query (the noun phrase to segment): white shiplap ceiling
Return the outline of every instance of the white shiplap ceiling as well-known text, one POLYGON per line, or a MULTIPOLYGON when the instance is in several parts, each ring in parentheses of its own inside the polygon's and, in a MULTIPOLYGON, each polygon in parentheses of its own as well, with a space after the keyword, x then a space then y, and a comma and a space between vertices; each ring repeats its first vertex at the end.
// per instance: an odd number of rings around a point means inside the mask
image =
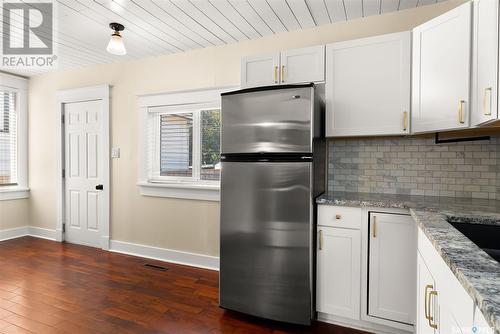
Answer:
MULTIPOLYGON (((232 43, 277 33, 301 29, 426 5, 438 2, 443 0, 57 0, 57 44, 60 69, 113 62, 119 60, 133 59, 179 52, 211 46, 232 43), (119 22, 126 28, 123 34, 127 52, 127 56, 114 56, 106 52, 106 46, 112 31, 108 26, 110 22, 119 22)), ((20 70, 15 73, 31 76, 42 72, 20 70)))

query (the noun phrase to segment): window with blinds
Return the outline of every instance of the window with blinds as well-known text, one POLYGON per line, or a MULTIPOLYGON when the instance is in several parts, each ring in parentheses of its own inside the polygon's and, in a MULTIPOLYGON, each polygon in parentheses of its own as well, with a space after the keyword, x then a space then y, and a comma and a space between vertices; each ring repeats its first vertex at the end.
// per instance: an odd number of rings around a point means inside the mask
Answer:
POLYGON ((0 186, 5 185, 13 185, 17 184, 17 160, 18 156, 17 143, 17 116, 16 109, 17 94, 16 92, 0 89, 0 186))
POLYGON ((173 111, 166 108, 158 108, 159 112, 150 111, 150 118, 153 129, 150 144, 153 145, 150 169, 150 181, 174 181, 201 182, 208 183, 220 181, 220 109, 190 109, 183 111, 178 108, 173 111))
POLYGON ((192 167, 193 161, 192 157, 193 147, 193 113, 179 113, 177 114, 166 114, 160 115, 160 176, 167 176, 190 177, 194 174, 192 167))

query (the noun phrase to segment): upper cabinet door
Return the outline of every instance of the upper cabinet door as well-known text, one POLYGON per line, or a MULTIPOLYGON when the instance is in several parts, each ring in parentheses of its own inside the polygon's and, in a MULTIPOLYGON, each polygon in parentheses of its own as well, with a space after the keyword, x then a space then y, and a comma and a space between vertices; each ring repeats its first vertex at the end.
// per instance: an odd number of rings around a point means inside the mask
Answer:
POLYGON ((241 83, 242 87, 251 87, 275 85, 279 84, 280 80, 280 76, 279 53, 273 53, 271 54, 252 56, 242 58, 241 69, 241 83))
POLYGON ((437 17, 415 28, 413 38, 413 67, 412 126, 413 132, 427 132, 465 128, 469 126, 470 112, 471 106, 470 97, 471 19, 471 3, 466 3, 437 17))
POLYGON ((498 119, 498 57, 499 29, 498 25, 499 19, 499 4, 498 0, 474 0, 474 42, 473 65, 473 108, 471 118, 473 126, 498 119))
POLYGON ((330 137, 335 136, 397 135, 410 133, 410 78, 411 32, 402 32, 331 44, 327 46, 326 73, 326 135, 330 137))
POLYGON ((281 59, 280 80, 282 84, 289 84, 315 82, 324 81, 325 77, 325 47, 322 45, 310 47, 283 51, 281 53, 281 59))

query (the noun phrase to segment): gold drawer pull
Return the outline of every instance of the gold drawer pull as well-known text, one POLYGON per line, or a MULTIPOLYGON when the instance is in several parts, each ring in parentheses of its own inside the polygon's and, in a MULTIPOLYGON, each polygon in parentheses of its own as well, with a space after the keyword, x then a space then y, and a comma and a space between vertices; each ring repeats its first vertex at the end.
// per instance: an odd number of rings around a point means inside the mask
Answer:
POLYGON ((282 65, 281 72, 281 82, 284 83, 285 81, 285 67, 286 66, 282 65))
POLYGON ((278 83, 278 66, 275 66, 274 69, 274 82, 277 83, 278 83))
MULTIPOLYGON (((430 328, 437 329, 438 327, 439 326, 435 323, 432 322, 436 319, 434 319, 429 313, 429 318, 428 319, 430 328)), ((438 294, 439 293, 435 290, 432 290, 429 294, 429 300, 428 298, 429 308, 429 312, 430 314, 430 305, 432 298, 432 296, 437 296, 438 294)))
POLYGON ((376 238, 377 234, 377 227, 376 216, 373 216, 373 223, 372 228, 373 234, 373 238, 376 238))
POLYGON ((460 124, 464 124, 465 122, 465 116, 464 107, 465 101, 463 100, 462 99, 459 103, 459 107, 458 114, 459 122, 460 124))
POLYGON ((433 289, 433 285, 426 285, 424 293, 424 311, 425 317, 428 321, 430 317, 428 306, 428 291, 429 289, 433 289))
POLYGON ((407 131, 408 127, 408 113, 406 110, 403 114, 403 131, 407 131))
POLYGON ((322 230, 319 230, 319 238, 318 242, 319 250, 322 250, 323 246, 323 235, 322 230))
POLYGON ((490 116, 491 114, 491 103, 492 87, 487 87, 489 88, 485 88, 484 92, 483 101, 483 114, 487 116, 490 116), (487 109, 487 105, 488 103, 488 107, 487 109))

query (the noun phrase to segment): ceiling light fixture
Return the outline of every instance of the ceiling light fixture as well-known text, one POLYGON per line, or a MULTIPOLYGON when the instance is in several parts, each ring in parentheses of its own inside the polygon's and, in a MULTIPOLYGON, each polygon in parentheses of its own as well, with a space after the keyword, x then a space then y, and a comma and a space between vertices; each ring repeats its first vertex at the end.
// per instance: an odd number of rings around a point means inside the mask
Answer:
POLYGON ((111 36, 111 38, 108 44, 107 49, 108 52, 115 55, 125 55, 126 51, 120 31, 122 31, 126 28, 121 24, 117 23, 110 23, 109 26, 114 32, 111 36))

